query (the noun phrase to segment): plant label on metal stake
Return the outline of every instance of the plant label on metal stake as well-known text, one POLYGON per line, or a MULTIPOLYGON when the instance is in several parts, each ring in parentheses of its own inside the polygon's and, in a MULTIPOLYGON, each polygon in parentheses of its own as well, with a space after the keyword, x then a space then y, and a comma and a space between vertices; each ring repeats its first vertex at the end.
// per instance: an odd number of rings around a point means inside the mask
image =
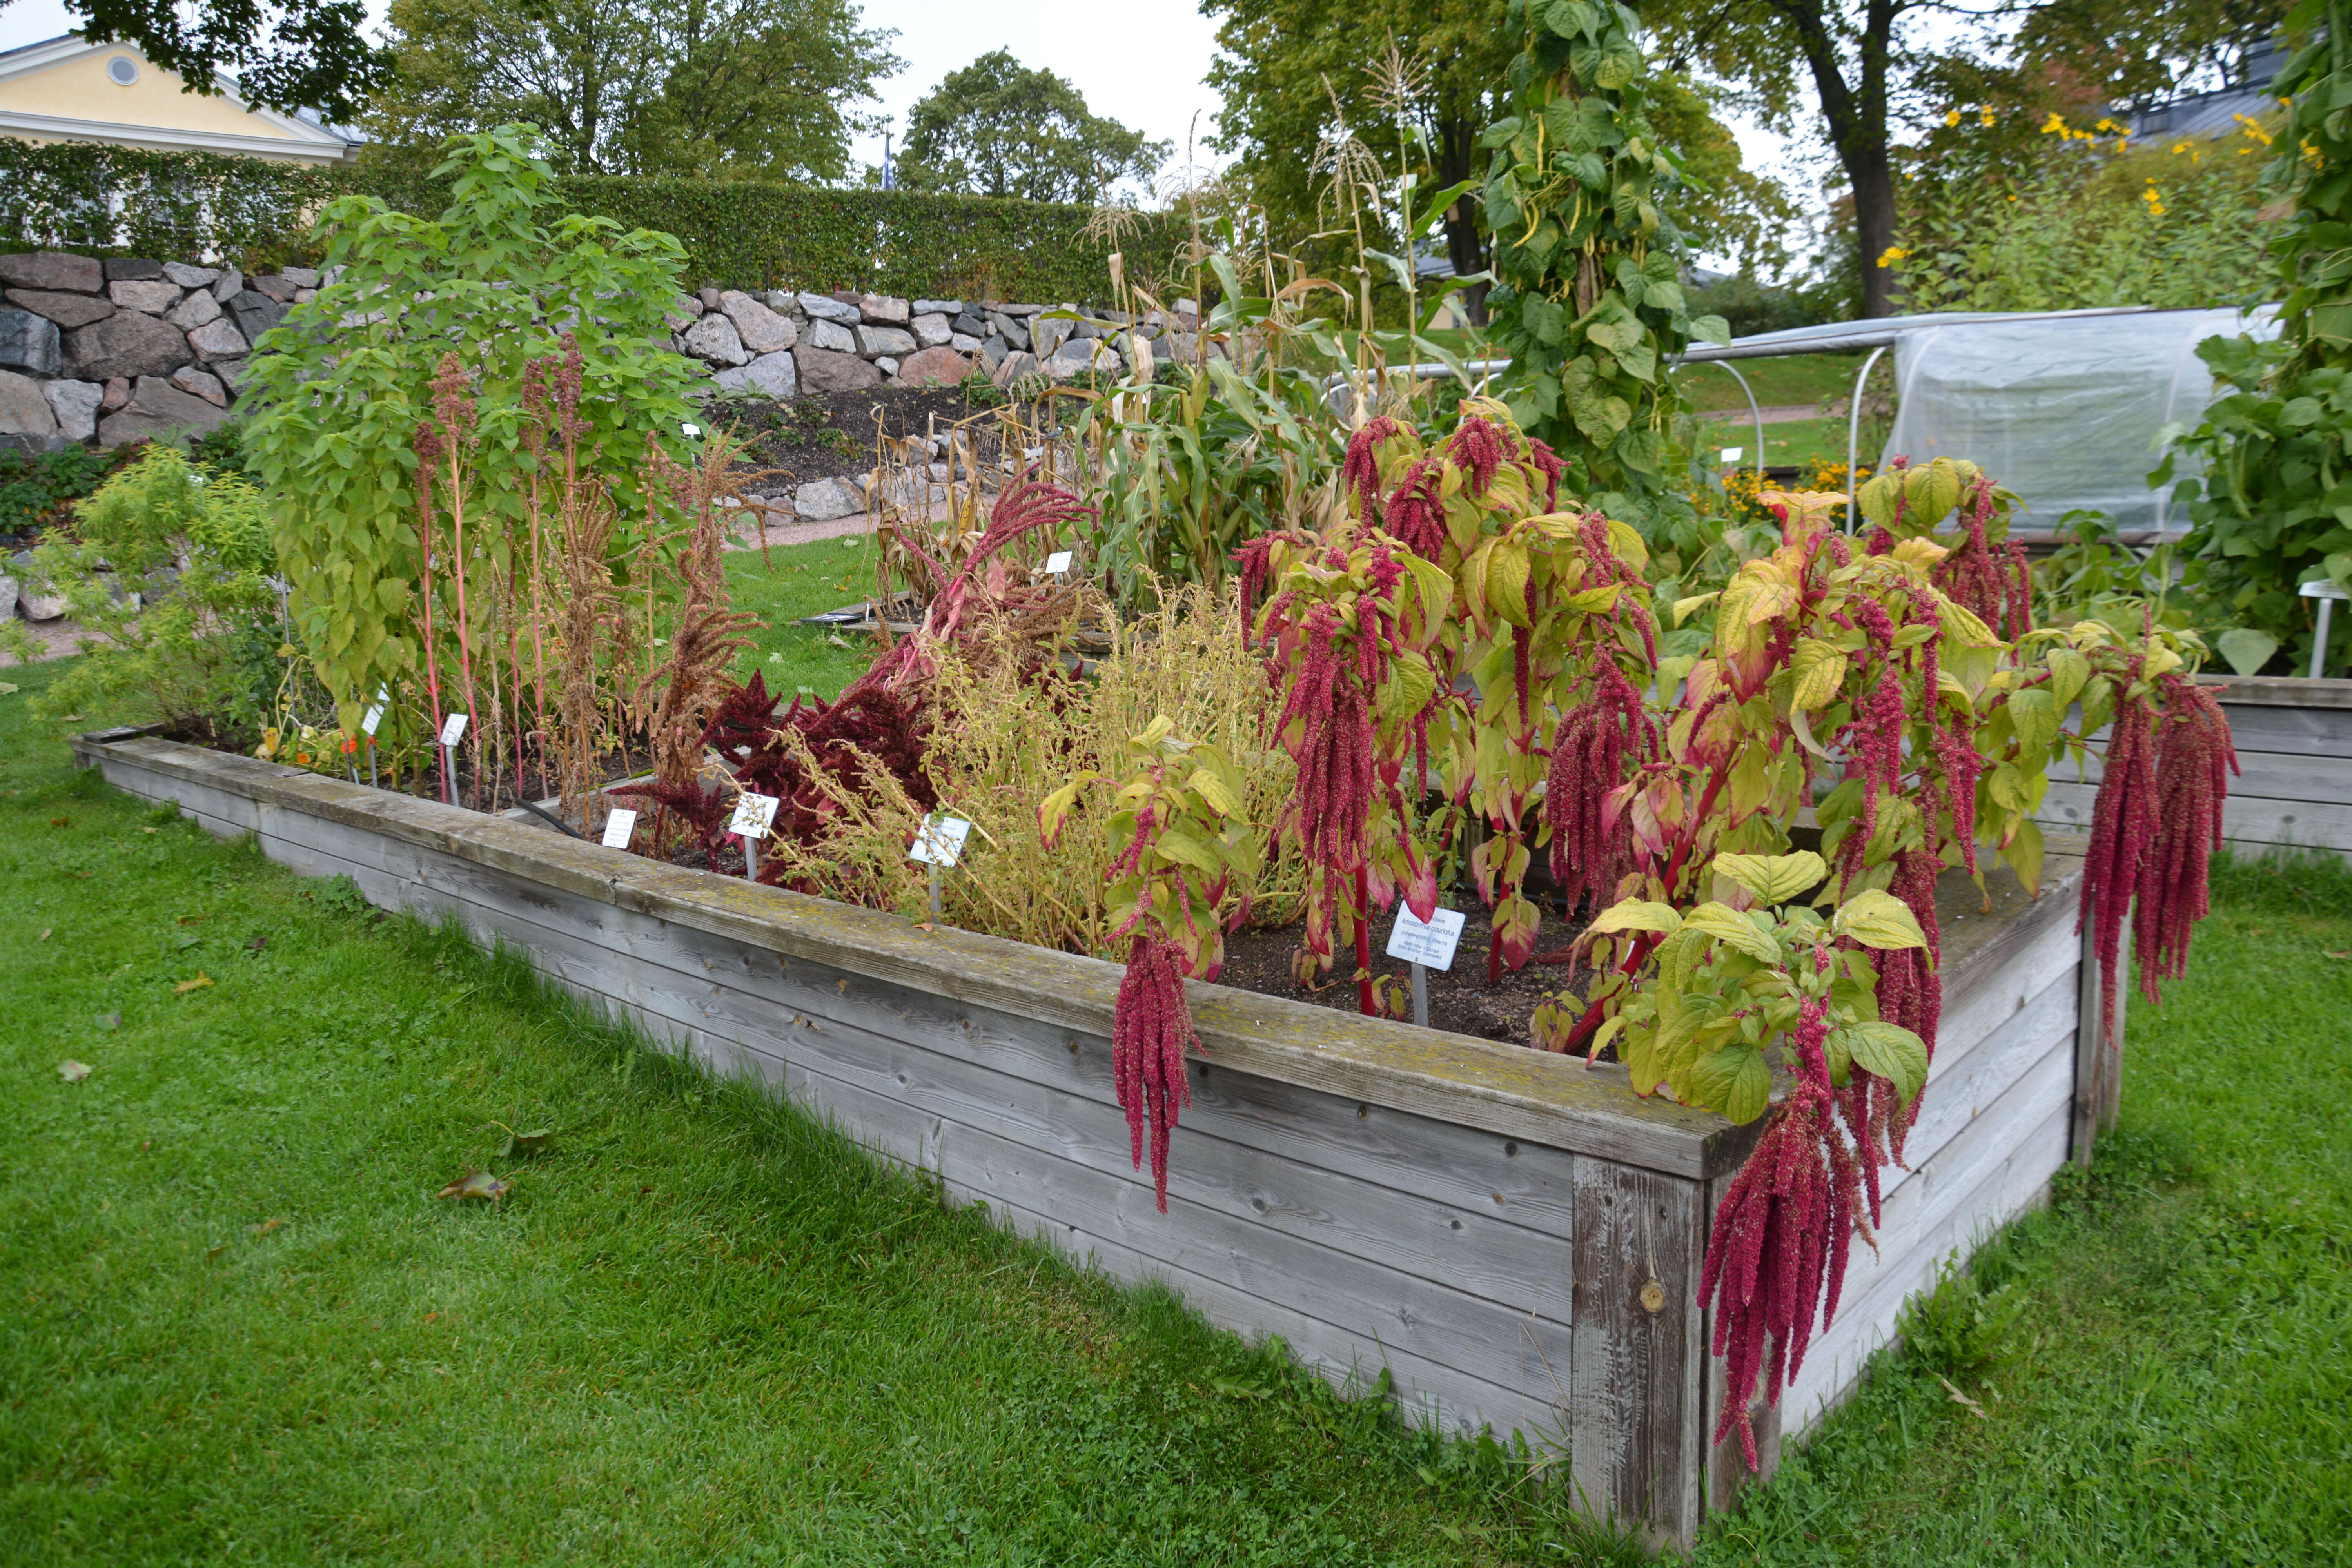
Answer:
POLYGON ((1050 553, 1045 566, 1048 574, 1058 576, 1066 573, 1070 568, 1074 553, 1068 550, 1050 553))
POLYGON ((455 805, 457 794, 454 773, 454 749, 458 743, 467 725, 468 715, 461 711, 446 715, 437 740, 442 757, 446 802, 455 805))
POLYGON ((747 879, 756 881, 758 874, 757 841, 768 836, 781 798, 744 790, 739 796, 728 830, 741 837, 744 845, 747 879))
POLYGON ((1385 952, 1388 956, 1410 962, 1414 1020, 1419 1026, 1428 1026, 1426 969, 1450 970, 1465 918, 1462 911, 1438 909, 1426 923, 1415 917, 1409 906, 1401 906, 1385 952))
POLYGON ((376 737, 389 703, 388 687, 380 687, 374 702, 362 718, 362 730, 371 765, 370 787, 380 787, 376 757, 376 737))
POLYGON ((614 809, 609 815, 601 840, 604 847, 625 849, 629 847, 638 813, 633 809, 614 809))
POLYGON ((941 917, 940 877, 942 869, 955 867, 971 826, 968 820, 943 815, 928 819, 916 836, 909 851, 909 860, 930 866, 930 910, 934 923, 941 917))
POLYGON ((1721 449, 1721 464, 1727 467, 1738 464, 1744 457, 1744 447, 1727 447, 1721 449))

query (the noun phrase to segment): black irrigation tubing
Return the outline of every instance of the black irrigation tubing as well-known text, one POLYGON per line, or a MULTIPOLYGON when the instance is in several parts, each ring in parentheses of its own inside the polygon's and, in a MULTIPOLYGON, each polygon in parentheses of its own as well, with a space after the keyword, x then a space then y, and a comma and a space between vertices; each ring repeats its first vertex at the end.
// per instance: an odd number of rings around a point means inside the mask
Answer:
POLYGON ((584 840, 584 836, 573 829, 560 817, 544 810, 539 805, 527 800, 519 800, 518 804, 524 809, 530 812, 571 837, 584 840))

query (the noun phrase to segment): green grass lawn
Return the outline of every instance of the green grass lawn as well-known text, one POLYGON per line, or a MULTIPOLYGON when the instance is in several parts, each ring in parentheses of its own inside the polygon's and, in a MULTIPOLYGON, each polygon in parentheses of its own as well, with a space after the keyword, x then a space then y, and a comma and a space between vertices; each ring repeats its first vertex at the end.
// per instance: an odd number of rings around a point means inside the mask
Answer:
POLYGON ((1347 1402, 1268 1349, 1210 1331, 1165 1294, 1125 1292, 1011 1238, 755 1091, 708 1082, 541 995, 525 973, 404 920, 378 919, 337 884, 306 882, 69 770, 61 747, 25 715, 42 668, 0 699, 0 1562, 10 1563, 352 1563, 1395 1564, 1560 1561, 1567 1540, 1498 1454, 1402 1430, 1379 1401, 1347 1402), (502 1209, 434 1196, 469 1166, 488 1166, 513 1184, 502 1209), (502 1127, 553 1131, 541 1152, 501 1158, 502 1127))
POLYGON ((2135 997, 2128 1018, 2123 1125, 2103 1142, 2088 1181, 2067 1180, 2053 1208, 2019 1223, 1944 1297, 1938 1343, 1880 1360, 1862 1394, 1698 1555, 1706 1564, 2302 1564, 2352 1563, 2352 877, 2338 864, 2287 876, 2240 866, 2217 878, 2217 912, 2199 930, 2189 972, 2155 1009, 2135 997), (1987 1413, 1982 1420, 1953 1400, 1936 1374, 1947 1375, 1987 1413))
MULTIPOLYGON (((1822 403, 1850 396, 1864 356, 1856 353, 1818 353, 1739 360, 1737 363, 1760 405, 1769 407, 1822 403)), ((1702 361, 1674 370, 1675 381, 1695 407, 1703 410, 1748 411, 1748 399, 1736 378, 1718 363, 1702 361)), ((1873 381, 1884 380, 1886 363, 1883 357, 1873 381)))
MULTIPOLYGON (((0 697, 0 1563, 583 1563, 1140 1564, 1593 1563, 1628 1556, 1571 1530, 1494 1449, 1438 1443, 1202 1324, 1163 1294, 1124 1292, 1008 1237, 759 1093, 707 1080, 541 994, 524 973, 109 792, 25 712, 48 668, 7 672, 26 690, 0 697), (472 1165, 513 1184, 501 1209, 433 1195, 472 1165), (541 1152, 502 1155, 503 1128, 553 1131, 541 1152)), ((2092 1172, 1990 1252, 1923 1333, 1700 1550, 1707 1564, 2301 1563, 2351 1561, 2351 1132, 2352 877, 2234 870, 2164 1009, 2134 1005, 2124 1122, 2092 1172), (1981 1421, 1944 1392, 1939 1371, 1986 1410, 1981 1421)), ((840 590, 824 544, 756 584, 767 605, 818 607, 840 590)), ((772 628, 767 643, 819 689, 855 663, 772 628)))
MULTIPOLYGON (((1849 427, 1843 416, 1771 423, 1764 426, 1765 465, 1809 464, 1818 459, 1843 465, 1849 451, 1849 427)), ((1711 454, 1729 446, 1743 448, 1738 467, 1756 467, 1755 426, 1743 412, 1738 418, 1728 415, 1709 417, 1699 422, 1698 449, 1711 454)), ((1866 465, 1874 460, 1876 454, 1865 429, 1861 460, 1866 465)))
POLYGON ((829 700, 869 664, 875 649, 869 639, 856 633, 838 634, 794 624, 797 618, 857 603, 876 593, 869 535, 859 534, 799 545, 773 547, 764 557, 760 551, 729 552, 726 567, 737 608, 754 614, 764 624, 749 631, 755 644, 739 655, 734 672, 743 680, 758 670, 771 690, 788 695, 803 686, 829 700))

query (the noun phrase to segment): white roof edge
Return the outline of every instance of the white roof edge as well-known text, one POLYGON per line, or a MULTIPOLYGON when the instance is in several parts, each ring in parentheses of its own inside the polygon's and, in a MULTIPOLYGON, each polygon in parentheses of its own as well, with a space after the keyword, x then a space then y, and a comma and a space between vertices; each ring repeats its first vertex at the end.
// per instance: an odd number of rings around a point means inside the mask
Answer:
MULTIPOLYGON (((177 131, 173 128, 123 125, 120 123, 0 111, 0 126, 47 122, 32 134, 71 137, 58 127, 79 127, 81 139, 175 151, 226 144, 257 152, 276 152, 316 161, 315 154, 297 151, 303 143, 340 155, 358 144, 321 126, 247 101, 234 79, 215 70, 212 77, 219 96, 234 107, 286 132, 293 148, 270 138, 177 131)), ((94 45, 78 34, 70 34, 0 54, 0 82, 43 70, 89 54, 121 50, 133 55, 151 68, 162 70, 133 44, 119 41, 94 45)))
POLYGON ((124 124, 0 110, 0 133, 58 142, 89 142, 163 152, 206 151, 243 154, 318 164, 341 163, 351 144, 338 139, 322 140, 316 136, 290 139, 124 124))

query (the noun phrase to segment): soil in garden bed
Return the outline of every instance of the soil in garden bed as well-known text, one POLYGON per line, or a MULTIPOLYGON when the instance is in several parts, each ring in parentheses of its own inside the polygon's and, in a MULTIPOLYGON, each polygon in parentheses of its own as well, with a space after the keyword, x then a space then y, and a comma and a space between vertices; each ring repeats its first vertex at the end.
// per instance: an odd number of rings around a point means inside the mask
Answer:
MULTIPOLYGON (((1529 1018, 1539 1001, 1564 989, 1581 990, 1591 975, 1584 963, 1531 963, 1488 984, 1486 956, 1491 930, 1488 911, 1474 897, 1454 903, 1466 916, 1452 969, 1427 973, 1431 1027, 1511 1044, 1529 1044, 1529 1018)), ((1312 991, 1298 984, 1291 965, 1302 936, 1301 923, 1277 928, 1247 930, 1226 937, 1226 961, 1218 983, 1240 989, 1351 1013, 1359 1011, 1359 994, 1349 955, 1343 954, 1332 975, 1312 991)), ((1567 921, 1548 906, 1537 949, 1538 955, 1565 951, 1590 921, 1585 912, 1567 921)), ((1394 919, 1394 912, 1374 917, 1372 973, 1396 976, 1402 993, 1409 996, 1409 964, 1381 955, 1394 919)))

